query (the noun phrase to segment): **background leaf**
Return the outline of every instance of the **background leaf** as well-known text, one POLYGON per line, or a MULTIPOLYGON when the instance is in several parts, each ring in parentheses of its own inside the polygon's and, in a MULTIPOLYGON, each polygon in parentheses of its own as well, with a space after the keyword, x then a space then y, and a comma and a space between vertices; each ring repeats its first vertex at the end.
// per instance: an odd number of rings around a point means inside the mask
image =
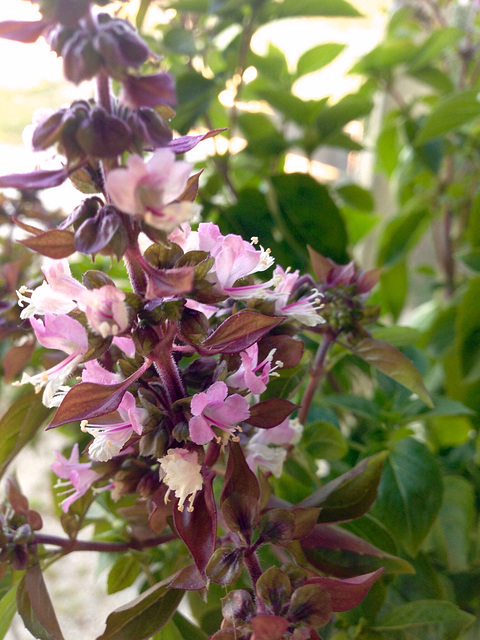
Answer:
POLYGON ((430 600, 411 602, 396 608, 384 617, 372 628, 381 633, 386 640, 417 640, 421 637, 425 640, 457 640, 460 634, 473 624, 475 618, 470 614, 459 609, 454 603, 430 600))
POLYGON ((434 522, 441 506, 443 490, 441 473, 438 463, 433 455, 424 444, 412 438, 404 438, 394 443, 386 461, 383 474, 378 489, 378 496, 372 512, 388 527, 394 539, 411 554, 415 555, 434 522))

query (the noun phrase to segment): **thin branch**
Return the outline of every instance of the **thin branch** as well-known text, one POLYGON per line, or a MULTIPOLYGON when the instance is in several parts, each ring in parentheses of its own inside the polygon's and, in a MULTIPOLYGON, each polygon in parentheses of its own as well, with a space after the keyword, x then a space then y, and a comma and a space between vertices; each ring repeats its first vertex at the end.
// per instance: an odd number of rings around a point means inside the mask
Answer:
POLYGON ((310 378, 304 395, 298 417, 300 423, 304 424, 307 418, 309 410, 319 383, 325 372, 324 364, 327 353, 330 346, 334 340, 334 336, 329 333, 325 333, 323 337, 322 341, 317 350, 313 367, 310 374, 310 378))
POLYGON ((133 539, 127 542, 86 541, 66 538, 40 533, 36 533, 33 538, 33 543, 37 544, 50 545, 62 548, 65 554, 75 551, 119 552, 125 552, 131 549, 137 550, 141 550, 161 545, 177 537, 173 534, 142 540, 133 539))

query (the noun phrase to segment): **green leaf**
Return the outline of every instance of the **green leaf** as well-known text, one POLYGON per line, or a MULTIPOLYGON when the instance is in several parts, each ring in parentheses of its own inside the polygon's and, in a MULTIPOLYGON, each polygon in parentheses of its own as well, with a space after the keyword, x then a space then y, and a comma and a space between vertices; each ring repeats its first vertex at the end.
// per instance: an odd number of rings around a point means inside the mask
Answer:
POLYGON ((381 220, 382 216, 360 211, 346 206, 342 206, 341 209, 342 216, 345 222, 349 239, 352 245, 355 245, 371 231, 381 220))
POLYGON ((425 209, 416 209, 406 214, 401 214, 392 219, 386 226, 380 240, 378 261, 380 265, 395 264, 399 262, 405 255, 417 242, 421 236, 426 230, 430 221, 430 217, 428 213, 425 209))
POLYGON ((471 280, 460 304, 458 310, 456 322, 456 348, 458 353, 460 365, 463 375, 472 378, 476 378, 480 373, 480 276, 471 280))
POLYGON ((398 129, 396 122, 387 122, 382 128, 377 138, 376 145, 377 162, 378 168, 386 173, 390 177, 398 164, 402 145, 400 141, 398 129))
POLYGON ((140 2, 135 21, 136 27, 139 32, 142 28, 145 17, 149 7, 153 0, 141 0, 140 2))
POLYGON ((408 286, 408 277, 406 263, 404 260, 386 269, 384 269, 380 277, 381 291, 381 298, 384 306, 388 312, 392 314, 396 322, 401 313, 405 302, 408 286))
POLYGON ((3 640, 10 626, 17 609, 16 600, 16 595, 18 584, 7 591, 0 601, 0 640, 3 640))
MULTIPOLYGON (((304 100, 284 90, 267 87, 262 87, 255 91, 259 98, 266 101, 273 107, 282 113, 287 120, 292 120, 304 127, 307 124, 313 123, 322 110, 323 106, 322 101, 310 100, 304 100)), ((243 117, 253 116, 257 117, 263 114, 248 114, 243 117)), ((259 131, 258 133, 263 136, 263 132, 259 131)), ((252 141, 248 142, 251 146, 252 141)))
POLYGON ((364 419, 379 421, 381 418, 381 411, 376 402, 363 397, 349 394, 343 394, 339 393, 323 397, 321 401, 323 405, 337 408, 341 410, 350 412, 364 419))
POLYGON ((265 156, 277 155, 286 149, 287 143, 281 134, 279 133, 269 117, 264 114, 258 113, 248 113, 239 115, 238 120, 238 124, 246 138, 248 143, 247 151, 252 154, 257 154, 262 157, 265 156))
POLYGON ((411 555, 415 555, 436 518, 442 502, 442 479, 437 460, 424 444, 412 438, 408 437, 395 442, 385 464, 384 471, 378 489, 378 496, 372 512, 387 526, 395 540, 411 555))
POLYGON ((36 432, 46 420, 51 411, 42 404, 40 395, 31 390, 31 391, 17 399, 9 408, 0 421, 0 477, 4 474, 8 466, 26 444, 32 439, 36 432))
POLYGON ((140 567, 137 559, 136 559, 130 555, 122 555, 115 563, 109 573, 107 583, 107 593, 110 594, 120 591, 132 585, 135 580, 138 576, 140 572, 140 567))
POLYGON ((345 48, 346 44, 334 43, 324 43, 311 48, 301 55, 297 63, 296 78, 300 77, 316 71, 324 67, 334 60, 345 48))
POLYGON ((396 348, 386 342, 372 338, 364 338, 353 347, 349 347, 353 353, 418 396, 428 407, 433 407, 431 399, 426 389, 421 376, 418 370, 408 358, 396 348))
POLYGON ((470 251, 460 252, 455 254, 455 258, 459 260, 466 266, 473 271, 480 272, 480 247, 476 247, 470 251))
POLYGON ((345 263, 349 259, 346 251, 347 237, 345 225, 338 209, 325 186, 318 183, 311 177, 305 174, 296 173, 272 177, 272 183, 275 191, 281 232, 286 232, 286 237, 293 247, 306 254, 307 243, 316 251, 340 263, 345 263), (292 229, 295 235, 292 240, 292 229))
POLYGON ((475 617, 470 614, 460 610, 458 606, 450 602, 434 600, 424 600, 408 603, 396 608, 378 621, 373 629, 381 633, 384 640, 417 640, 421 638, 425 640, 457 640, 460 634, 468 628, 475 621, 475 617))
POLYGON ((317 129, 320 137, 323 143, 327 143, 332 135, 342 129, 347 124, 353 120, 367 116, 370 114, 373 108, 373 102, 370 97, 357 94, 349 94, 334 104, 322 110, 317 119, 317 129))
POLYGON ((150 588, 133 601, 117 609, 108 616, 106 623, 106 628, 102 635, 96 640, 147 640, 161 629, 168 621, 176 610, 183 596, 184 590, 170 589, 162 583, 160 583, 150 588))
POLYGON ((477 90, 469 90, 452 94, 441 99, 435 105, 426 119, 415 140, 415 144, 420 145, 434 138, 450 132, 462 126, 480 115, 480 103, 477 90))
POLYGON ((39 640, 65 640, 59 626, 45 583, 40 565, 36 564, 27 569, 18 586, 16 596, 18 611, 26 628, 31 632, 33 636, 39 640))
POLYGON ((377 487, 379 483, 384 463, 389 452, 382 451, 362 461, 350 470, 326 484, 295 506, 302 507, 322 507, 319 516, 319 522, 334 522, 345 521, 359 517, 367 512, 377 496, 377 487))
POLYGON ((384 75, 389 73, 392 68, 403 63, 408 63, 416 54, 417 48, 409 38, 398 38, 384 41, 367 54, 358 62, 354 66, 350 72, 354 73, 378 75, 384 75))
POLYGON ((469 241, 473 248, 480 248, 480 191, 475 196, 471 204, 469 214, 468 227, 467 232, 469 241))
POLYGON ((264 6, 262 15, 263 19, 277 20, 283 18, 313 16, 336 17, 361 17, 362 14, 354 7, 345 0, 284 0, 280 2, 267 2, 264 6))
POLYGON ((306 371, 306 365, 301 364, 296 367, 285 369, 280 369, 278 372, 278 376, 270 379, 267 389, 262 396, 262 400, 269 398, 282 398, 287 399, 293 395, 303 381, 306 371))
POLYGON ((302 446, 306 452, 313 458, 331 460, 342 459, 348 450, 348 446, 339 429, 332 424, 325 421, 319 420, 306 425, 302 440, 302 446))
POLYGON ((421 337, 421 332, 417 329, 405 326, 392 326, 390 327, 380 327, 373 330, 372 333, 374 338, 385 341, 395 347, 399 348, 409 346, 413 346, 417 344, 421 337))
POLYGON ((193 125, 208 109, 211 102, 215 95, 216 87, 214 80, 205 78, 201 74, 194 72, 188 72, 177 78, 177 93, 178 105, 176 108, 176 114, 172 121, 172 126, 182 134, 186 134, 193 125))
POLYGON ((172 618, 152 640, 184 640, 188 638, 188 640, 207 640, 208 636, 203 631, 193 624, 177 611, 174 614, 172 618))
POLYGON ((190 56, 196 55, 196 44, 192 32, 179 27, 175 27, 165 32, 163 41, 164 45, 171 51, 178 54, 184 54, 190 56))
POLYGON ((374 207, 374 202, 372 194, 369 190, 363 188, 358 185, 353 183, 347 184, 337 188, 337 194, 341 197, 345 204, 352 208, 367 212, 372 212, 374 207))
POLYGON ((415 56, 410 63, 411 68, 418 68, 423 66, 432 61, 436 62, 439 56, 445 49, 455 45, 464 34, 463 30, 457 27, 444 27, 433 31, 420 47, 415 56))
POLYGON ((433 535, 435 543, 447 565, 449 571, 454 572, 468 571, 470 567, 470 561, 476 517, 475 494, 473 485, 463 477, 455 476, 445 476, 444 481, 444 496, 442 505, 433 535))

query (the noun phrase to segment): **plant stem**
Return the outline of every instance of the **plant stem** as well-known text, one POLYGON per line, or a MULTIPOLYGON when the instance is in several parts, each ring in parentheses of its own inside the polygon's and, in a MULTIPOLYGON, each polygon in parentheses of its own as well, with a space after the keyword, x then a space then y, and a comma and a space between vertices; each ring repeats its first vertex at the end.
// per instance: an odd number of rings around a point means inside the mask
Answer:
POLYGON ((111 552, 125 552, 131 549, 140 550, 157 546, 176 538, 173 534, 148 539, 142 541, 133 539, 127 542, 84 541, 75 539, 64 538, 47 534, 36 533, 33 538, 33 543, 38 544, 58 546, 63 549, 64 554, 70 553, 74 551, 88 551, 111 552))
POLYGON ((98 73, 96 80, 97 94, 97 101, 108 113, 112 113, 112 107, 110 85, 110 81, 108 76, 103 70, 98 73))
POLYGON ((172 355, 172 346, 176 331, 175 325, 166 326, 164 333, 154 352, 154 364, 161 379, 165 389, 169 403, 174 403, 175 401, 186 397, 186 392, 185 387, 176 363, 172 355))
POLYGON ((246 566, 251 578, 253 588, 256 589, 256 584, 259 578, 262 574, 262 569, 256 554, 255 551, 249 554, 245 554, 244 558, 246 566))
POLYGON ((306 421, 311 404, 319 383, 325 372, 324 367, 324 361, 330 346, 334 340, 334 336, 329 333, 325 333, 317 351, 312 369, 310 374, 310 378, 303 398, 301 407, 298 415, 298 419, 303 425, 306 421))
POLYGON ((140 261, 142 257, 137 243, 135 240, 127 249, 123 257, 124 262, 133 291, 138 294, 144 294, 146 290, 147 284, 145 274, 141 266, 140 261))

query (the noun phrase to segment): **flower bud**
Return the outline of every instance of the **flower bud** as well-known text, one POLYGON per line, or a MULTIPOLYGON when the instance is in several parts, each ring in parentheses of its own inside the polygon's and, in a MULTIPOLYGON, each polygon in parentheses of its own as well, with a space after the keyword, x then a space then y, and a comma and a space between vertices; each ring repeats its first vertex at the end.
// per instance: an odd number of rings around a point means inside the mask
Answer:
POLYGON ((228 593, 226 597, 222 598, 222 613, 224 620, 232 625, 250 620, 255 614, 255 607, 250 593, 244 589, 238 589, 228 593))

